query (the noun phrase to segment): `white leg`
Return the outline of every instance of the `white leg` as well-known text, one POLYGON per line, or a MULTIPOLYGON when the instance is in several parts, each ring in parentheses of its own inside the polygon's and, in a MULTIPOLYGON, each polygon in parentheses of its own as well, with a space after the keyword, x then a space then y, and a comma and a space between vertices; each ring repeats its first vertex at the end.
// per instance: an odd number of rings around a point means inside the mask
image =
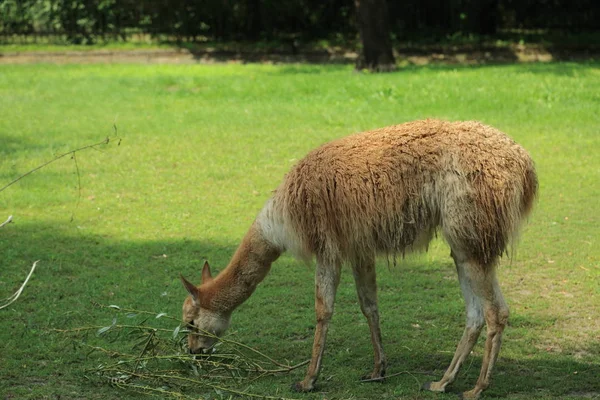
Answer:
POLYGON ((459 259, 453 255, 457 270, 462 293, 465 301, 466 315, 466 326, 453 358, 449 366, 440 381, 434 382, 429 382, 423 385, 423 388, 431 391, 444 392, 447 386, 453 382, 463 363, 472 350, 479 336, 484 323, 483 301, 476 289, 479 284, 479 278, 468 273, 479 267, 464 260, 459 259))
POLYGON ((462 397, 466 399, 477 399, 480 395, 490 384, 491 374, 499 353, 501 345, 503 331, 508 321, 509 311, 501 292, 495 275, 495 271, 491 270, 486 278, 485 287, 484 314, 487 327, 487 334, 480 375, 473 389, 462 394, 462 397))

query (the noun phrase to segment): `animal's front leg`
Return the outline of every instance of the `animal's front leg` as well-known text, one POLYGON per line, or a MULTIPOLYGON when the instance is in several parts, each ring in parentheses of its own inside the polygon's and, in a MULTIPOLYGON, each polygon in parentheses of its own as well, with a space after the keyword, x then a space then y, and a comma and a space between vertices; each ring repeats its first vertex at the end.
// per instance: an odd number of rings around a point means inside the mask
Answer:
POLYGON ((305 378, 300 382, 294 384, 295 391, 310 391, 314 389, 314 385, 320 371, 322 362, 329 322, 333 314, 335 296, 340 276, 340 264, 327 264, 318 262, 315 281, 315 308, 317 321, 312 352, 312 357, 305 378))

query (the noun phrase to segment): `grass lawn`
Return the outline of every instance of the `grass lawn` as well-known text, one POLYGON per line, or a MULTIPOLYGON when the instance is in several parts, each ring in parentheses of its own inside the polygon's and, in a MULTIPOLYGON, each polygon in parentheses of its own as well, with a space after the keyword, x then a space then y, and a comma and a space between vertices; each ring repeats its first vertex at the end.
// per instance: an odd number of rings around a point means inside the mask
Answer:
MULTIPOLYGON (((476 119, 500 128, 529 150, 536 162, 540 181, 540 199, 525 229, 515 257, 503 260, 498 274, 512 313, 488 398, 599 398, 600 388, 600 63, 554 63, 473 67, 447 66, 407 67, 389 75, 353 74, 351 66, 253 65, 0 65, 0 187, 60 153, 114 136, 115 121, 121 141, 64 158, 0 192, 0 220, 12 214, 15 222, 0 228, 0 298, 8 297, 19 287, 34 260, 42 260, 20 299, 0 312, 0 393, 3 399, 114 399, 146 397, 96 380, 93 369, 110 361, 109 355, 91 351, 82 344, 128 347, 121 336, 108 343, 95 335, 67 335, 55 330, 110 325, 115 313, 92 306, 92 302, 164 313, 178 318, 185 293, 178 274, 197 281, 203 261, 208 259, 217 271, 223 268, 260 208, 292 164, 317 145, 349 133, 429 117, 457 120, 476 119)), ((450 395, 419 392, 421 382, 442 377, 464 327, 463 303, 447 245, 436 240, 427 254, 411 256, 389 269, 383 259, 379 264, 380 310, 390 375, 402 372, 381 384, 360 384, 358 378, 372 368, 372 354, 367 325, 359 309, 350 272, 343 274, 317 393, 293 394, 289 384, 302 378, 304 369, 239 384, 247 392, 303 399, 442 399, 450 395)), ((314 326, 312 268, 283 256, 252 297, 234 313, 230 338, 253 347, 278 360, 295 364, 309 358, 314 326)), ((455 390, 471 389, 478 375, 482 352, 481 340, 453 386, 455 390)), ((187 388, 186 395, 229 399, 228 392, 187 388)), ((152 318, 152 323, 174 330, 177 321, 152 318)))

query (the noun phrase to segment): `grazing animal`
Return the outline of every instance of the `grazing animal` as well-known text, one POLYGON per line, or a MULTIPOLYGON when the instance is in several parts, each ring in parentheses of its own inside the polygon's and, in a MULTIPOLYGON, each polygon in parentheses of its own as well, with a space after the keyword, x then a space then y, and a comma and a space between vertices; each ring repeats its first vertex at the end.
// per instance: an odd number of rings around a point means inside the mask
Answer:
POLYGON ((489 384, 492 370, 500 349, 502 333, 507 323, 509 312, 496 278, 497 261, 517 235, 521 223, 532 207, 538 186, 533 162, 526 151, 500 131, 477 122, 448 122, 437 120, 423 120, 352 135, 326 144, 312 151, 294 166, 260 212, 227 267, 213 279, 207 262, 202 270, 202 284, 198 287, 181 277, 189 295, 183 304, 183 318, 192 331, 188 336, 189 349, 193 353, 209 348, 228 327, 232 312, 249 297, 268 273, 273 262, 286 250, 303 259, 316 258, 315 305, 317 322, 311 359, 305 378, 294 385, 297 391, 312 391, 321 367, 328 327, 334 308, 334 300, 343 263, 350 265, 355 279, 360 307, 368 322, 374 353, 374 368, 368 380, 383 380, 387 364, 382 344, 377 303, 375 261, 377 254, 395 255, 425 248, 438 230, 450 247, 466 305, 466 327, 450 365, 440 381, 425 383, 424 389, 441 392, 454 380, 461 365, 472 349, 485 322, 487 333, 480 376, 474 388, 462 394, 464 398, 477 398, 489 384))

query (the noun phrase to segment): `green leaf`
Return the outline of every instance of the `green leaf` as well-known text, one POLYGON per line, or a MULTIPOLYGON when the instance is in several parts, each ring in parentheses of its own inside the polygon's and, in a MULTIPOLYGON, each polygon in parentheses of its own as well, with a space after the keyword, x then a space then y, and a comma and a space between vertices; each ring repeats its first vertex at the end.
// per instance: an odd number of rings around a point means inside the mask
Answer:
POLYGON ((99 329, 96 334, 99 336, 106 332, 115 326, 117 322, 117 317, 113 318, 112 323, 110 326, 106 326, 99 329))
POLYGON ((99 336, 111 329, 114 326, 110 325, 112 326, 107 326, 99 329, 96 334, 98 336, 99 336))
POLYGON ((180 325, 176 327, 173 332, 173 339, 176 339, 180 331, 181 327, 180 325))

